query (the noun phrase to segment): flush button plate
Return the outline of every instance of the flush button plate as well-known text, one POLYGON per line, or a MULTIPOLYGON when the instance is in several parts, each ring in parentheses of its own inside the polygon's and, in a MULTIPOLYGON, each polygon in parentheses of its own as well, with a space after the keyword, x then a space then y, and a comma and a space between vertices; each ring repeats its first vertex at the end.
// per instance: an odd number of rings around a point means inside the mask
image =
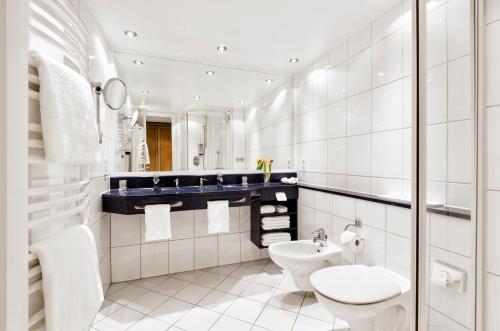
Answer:
POLYGON ((466 272, 440 261, 434 261, 432 266, 431 273, 431 282, 439 286, 446 287, 453 289, 461 293, 465 292, 466 286, 466 272))

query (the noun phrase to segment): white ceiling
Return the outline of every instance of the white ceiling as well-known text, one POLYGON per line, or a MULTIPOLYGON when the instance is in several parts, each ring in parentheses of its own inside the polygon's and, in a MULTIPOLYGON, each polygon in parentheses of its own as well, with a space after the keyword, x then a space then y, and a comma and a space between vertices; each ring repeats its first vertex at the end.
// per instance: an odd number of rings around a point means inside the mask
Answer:
MULTIPOLYGON (((116 51, 175 59, 180 59, 208 64, 280 74, 291 76, 304 68, 340 42, 396 4, 399 0, 257 0, 246 1, 226 0, 128 0, 87 0, 94 16, 111 48, 116 51), (140 35, 136 38, 125 37, 124 30, 134 30, 140 35), (215 49, 221 43, 227 45, 229 51, 222 54, 215 49), (290 57, 299 57, 300 63, 289 64, 290 57)), ((168 94, 174 92, 189 95, 205 93, 209 102, 223 102, 216 106, 234 107, 234 101, 244 97, 250 84, 241 81, 257 73, 227 74, 234 80, 210 89, 205 79, 186 84, 185 79, 176 75, 191 72, 194 78, 194 69, 183 68, 174 72, 166 71, 178 66, 164 64, 161 73, 170 77, 160 78, 160 70, 148 69, 147 62, 140 71, 130 66, 125 55, 118 55, 118 67, 121 75, 128 78, 134 93, 136 80, 146 85, 163 82, 175 83, 179 86, 154 86, 163 93, 150 96, 151 102, 169 102, 164 109, 185 98, 168 94), (226 86, 234 87, 228 90, 222 88, 226 86), (180 88, 190 88, 186 92, 180 88)), ((261 76, 256 81, 254 98, 266 89, 259 89, 261 76)), ((204 73, 207 66, 193 65, 204 73)), ((151 61, 150 63, 158 64, 162 61, 151 61)))

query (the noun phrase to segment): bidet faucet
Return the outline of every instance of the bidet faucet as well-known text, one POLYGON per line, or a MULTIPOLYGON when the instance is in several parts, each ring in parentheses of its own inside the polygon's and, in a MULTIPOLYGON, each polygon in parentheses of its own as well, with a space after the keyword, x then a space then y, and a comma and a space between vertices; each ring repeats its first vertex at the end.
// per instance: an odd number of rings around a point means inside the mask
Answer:
POLYGON ((220 170, 218 173, 217 171, 217 186, 219 187, 223 185, 223 174, 220 170))
POLYGON ((158 173, 154 173, 153 176, 154 191, 159 191, 160 189, 159 185, 160 179, 160 174, 158 173))
POLYGON ((312 232, 311 234, 314 235, 313 239, 313 243, 317 243, 321 246, 319 247, 325 247, 328 245, 327 240, 328 237, 324 228, 318 228, 317 230, 312 232))
POLYGON ((179 180, 177 177, 174 181, 176 188, 177 190, 181 189, 179 187, 179 180))

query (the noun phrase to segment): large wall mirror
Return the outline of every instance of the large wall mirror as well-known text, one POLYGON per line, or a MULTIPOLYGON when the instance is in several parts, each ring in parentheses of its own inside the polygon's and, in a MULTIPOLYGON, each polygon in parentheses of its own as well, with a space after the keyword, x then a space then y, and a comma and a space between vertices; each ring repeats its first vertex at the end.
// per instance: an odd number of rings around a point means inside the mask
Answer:
MULTIPOLYGON (((120 146, 115 165, 118 171, 182 171, 235 170, 253 167, 253 163, 247 163, 247 143, 245 137, 245 109, 266 103, 261 101, 271 96, 282 85, 292 86, 292 77, 287 75, 219 65, 210 65, 192 61, 140 55, 129 53, 115 52, 115 59, 122 78, 128 86, 132 106, 121 111, 119 137, 120 146)), ((287 114, 293 114, 292 93, 289 93, 290 102, 280 107, 287 107, 287 114)), ((292 166, 291 162, 282 164, 287 167, 292 166)), ((293 128, 289 127, 290 136, 293 128)))

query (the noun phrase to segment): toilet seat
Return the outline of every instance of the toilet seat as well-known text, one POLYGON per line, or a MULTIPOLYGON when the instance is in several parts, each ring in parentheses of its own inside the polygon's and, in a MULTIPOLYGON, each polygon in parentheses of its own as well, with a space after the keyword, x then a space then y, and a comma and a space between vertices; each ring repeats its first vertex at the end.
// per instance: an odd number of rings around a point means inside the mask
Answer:
POLYGON ((335 301, 355 305, 372 304, 388 300, 400 295, 402 290, 400 285, 383 269, 375 267, 369 267, 362 265, 347 265, 325 268, 318 271, 311 275, 311 282, 316 291, 328 298, 335 301))
POLYGON ((410 281, 386 269, 376 266, 369 267, 361 265, 345 265, 321 269, 311 275, 311 281, 316 298, 332 315, 347 322, 352 331, 390 330, 409 331, 411 299, 410 281))

